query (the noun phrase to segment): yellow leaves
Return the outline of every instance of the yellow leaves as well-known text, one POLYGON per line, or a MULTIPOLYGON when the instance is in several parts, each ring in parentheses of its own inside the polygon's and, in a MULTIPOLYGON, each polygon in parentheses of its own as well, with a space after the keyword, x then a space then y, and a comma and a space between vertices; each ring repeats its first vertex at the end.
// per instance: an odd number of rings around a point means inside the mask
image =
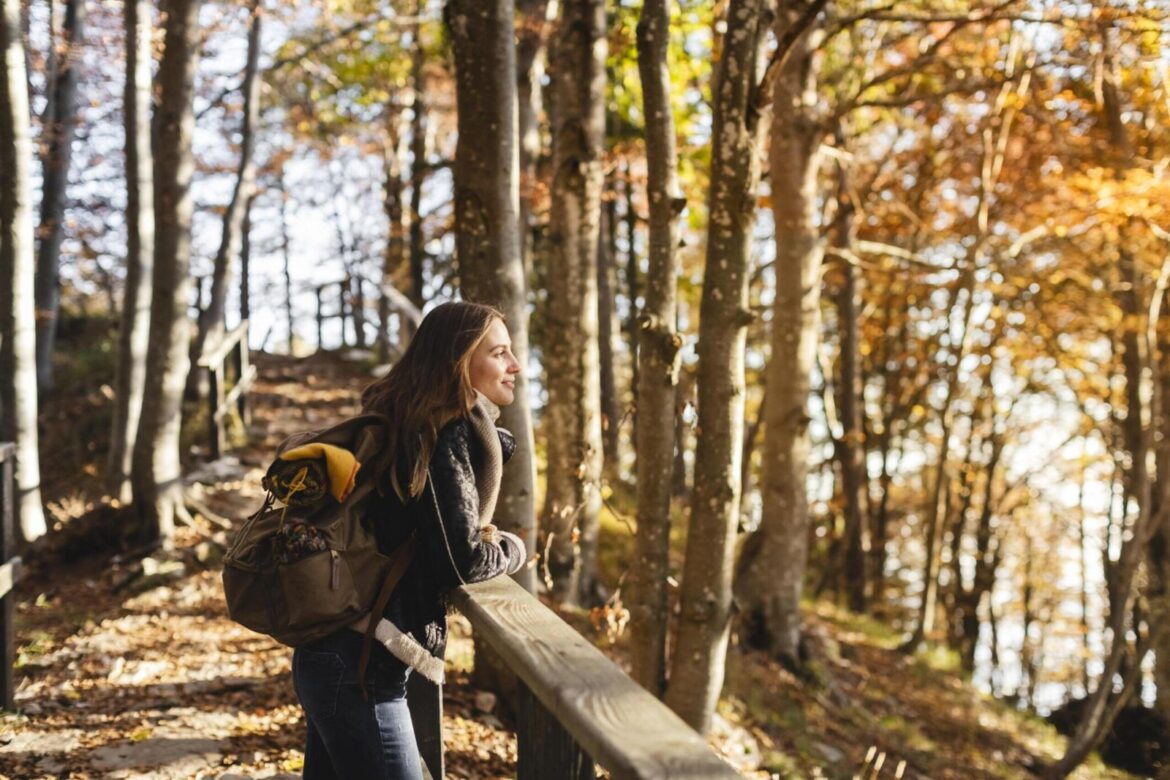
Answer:
POLYGON ((131 741, 136 743, 145 741, 152 736, 153 730, 151 727, 144 725, 137 728, 130 733, 129 737, 131 741))

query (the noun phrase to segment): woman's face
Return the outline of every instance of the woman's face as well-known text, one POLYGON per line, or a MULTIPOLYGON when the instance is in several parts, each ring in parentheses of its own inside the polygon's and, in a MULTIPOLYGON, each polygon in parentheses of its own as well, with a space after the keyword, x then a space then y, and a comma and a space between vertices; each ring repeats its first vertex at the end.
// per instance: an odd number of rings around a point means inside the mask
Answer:
POLYGON ((511 341, 505 324, 500 319, 495 319, 472 355, 469 368, 471 385, 496 405, 505 406, 514 402, 515 378, 520 370, 520 364, 511 351, 511 341))

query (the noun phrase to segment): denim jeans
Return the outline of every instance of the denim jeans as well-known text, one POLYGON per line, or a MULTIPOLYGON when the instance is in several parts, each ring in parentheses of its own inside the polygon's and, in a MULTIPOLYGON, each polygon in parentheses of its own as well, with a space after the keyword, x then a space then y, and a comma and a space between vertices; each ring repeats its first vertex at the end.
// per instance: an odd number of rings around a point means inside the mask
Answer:
POLYGON ((363 700, 356 677, 363 639, 358 632, 345 628, 315 642, 296 648, 293 658, 293 677, 295 690, 306 715, 307 731, 303 777, 307 780, 422 780, 421 763, 406 699, 406 681, 411 669, 374 640, 365 677, 368 701, 363 700))

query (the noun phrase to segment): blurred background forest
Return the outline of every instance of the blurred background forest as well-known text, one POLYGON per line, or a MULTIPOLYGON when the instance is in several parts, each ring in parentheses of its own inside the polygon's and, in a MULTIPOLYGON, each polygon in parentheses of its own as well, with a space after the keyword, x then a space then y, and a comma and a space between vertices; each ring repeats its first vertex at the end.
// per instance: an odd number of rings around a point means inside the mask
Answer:
POLYGON ((252 350, 303 357, 321 350, 367 349, 370 366, 392 362, 428 305, 459 296, 496 304, 505 312, 528 379, 503 421, 528 443, 508 473, 499 514, 542 556, 521 584, 586 608, 629 643, 632 675, 702 732, 711 727, 730 647, 761 651, 811 686, 827 684, 803 612, 824 603, 870 618, 906 653, 934 653, 986 695, 1045 716, 1063 707, 1072 736, 1053 773, 1068 773, 1100 742, 1119 713, 1136 711, 1170 752, 1170 305, 1170 10, 1158 0, 676 0, 306 0, 233 4, 195 0, 3 0, 4 73, 0 122, 0 440, 17 442, 18 529, 25 544, 56 534, 79 512, 119 506, 126 539, 167 545, 190 508, 179 474, 210 457, 204 439, 208 374, 197 366, 243 320, 252 350), (64 412, 83 433, 75 452, 48 435, 43 409, 77 394, 98 390, 100 413, 64 412))

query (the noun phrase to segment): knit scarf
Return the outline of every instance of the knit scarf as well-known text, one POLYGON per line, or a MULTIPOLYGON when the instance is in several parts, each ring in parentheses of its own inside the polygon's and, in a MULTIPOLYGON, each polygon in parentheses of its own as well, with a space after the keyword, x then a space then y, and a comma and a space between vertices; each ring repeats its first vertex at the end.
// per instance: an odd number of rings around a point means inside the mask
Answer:
POLYGON ((500 408, 482 394, 476 391, 476 402, 471 411, 470 420, 472 431, 482 444, 482 456, 473 464, 477 491, 479 499, 479 518, 481 527, 491 523, 499 494, 503 468, 503 459, 501 445, 495 423, 500 414, 500 408))

